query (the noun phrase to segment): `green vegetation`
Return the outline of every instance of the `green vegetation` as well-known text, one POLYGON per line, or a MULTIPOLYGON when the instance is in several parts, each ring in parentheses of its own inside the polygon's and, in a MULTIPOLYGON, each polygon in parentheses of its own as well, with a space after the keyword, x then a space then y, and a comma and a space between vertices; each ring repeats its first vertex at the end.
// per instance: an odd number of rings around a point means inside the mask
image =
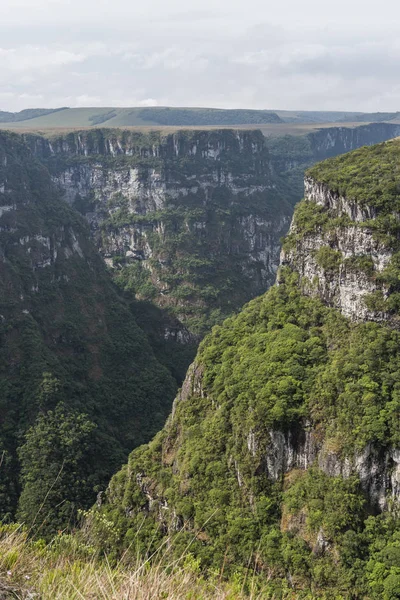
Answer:
POLYGON ((19 136, 3 133, 0 137, 0 185, 4 185, 4 192, 0 194, 0 245, 2 256, 0 286, 0 513, 3 520, 12 520, 18 506, 18 516, 32 527, 41 526, 40 534, 49 536, 53 530, 75 525, 77 507, 89 507, 132 448, 147 441, 161 427, 170 408, 176 387, 170 374, 156 359, 145 334, 137 324, 135 316, 143 313, 128 305, 119 295, 89 237, 88 229, 82 217, 60 199, 45 168, 33 158, 19 136))
POLYGON ((204 570, 219 570, 223 564, 226 577, 245 576, 246 568, 259 573, 260 586, 268 579, 266 597, 284 597, 289 587, 298 598, 379 598, 385 586, 400 590, 400 575, 381 551, 385 543, 395 544, 397 521, 393 515, 371 517, 368 501, 356 476, 343 480, 315 469, 307 472, 290 471, 284 479, 277 453, 272 452, 271 431, 281 432, 300 452, 303 427, 316 432, 316 441, 340 461, 362 451, 368 443, 383 450, 400 444, 398 426, 400 378, 399 332, 375 323, 353 324, 318 300, 300 294, 297 275, 283 269, 279 286, 249 303, 238 316, 227 320, 202 342, 191 378, 166 427, 150 444, 133 452, 128 464, 112 479, 104 506, 91 512, 89 531, 90 542, 115 558, 134 542, 136 551, 153 553, 165 540, 166 531, 175 541, 178 555, 190 541, 190 550, 204 570), (102 525, 104 519, 113 523, 112 533, 102 525))
POLYGON ((378 213, 386 215, 400 210, 400 143, 397 139, 371 147, 364 147, 350 153, 320 163, 308 171, 307 175, 317 181, 327 184, 330 190, 344 196, 350 201, 358 203, 361 207, 366 205, 371 209, 375 209, 378 213))
POLYGON ((150 107, 140 110, 139 117, 144 121, 149 121, 161 125, 169 125, 190 126, 229 125, 227 126, 271 123, 282 123, 281 119, 274 112, 263 110, 231 109, 194 108, 187 108, 150 107))
POLYGON ((317 264, 327 272, 332 274, 336 274, 339 270, 339 268, 342 263, 342 253, 327 246, 320 247, 315 256, 317 264))
POLYGON ((86 545, 70 535, 60 534, 48 544, 41 540, 34 542, 28 538, 25 530, 19 526, 0 526, 0 591, 2 599, 6 600, 39 598, 43 600, 94 600, 120 600, 125 597, 134 600, 167 599, 182 600, 261 600, 265 597, 260 593, 246 594, 245 589, 251 589, 254 576, 249 572, 247 586, 237 578, 229 584, 224 582, 222 572, 206 579, 200 572, 198 563, 189 551, 185 552, 178 561, 172 559, 171 553, 166 546, 158 556, 153 558, 152 565, 138 559, 134 562, 121 561, 118 565, 110 566, 109 562, 94 555, 94 548, 86 545))
MULTIPOLYGON (((283 240, 283 249, 288 252, 294 250, 299 243, 301 245, 306 237, 314 236, 317 233, 323 235, 328 243, 331 236, 335 239, 335 237, 341 229, 351 225, 357 226, 357 223, 353 222, 347 214, 341 214, 339 217, 337 212, 328 210, 321 205, 312 200, 302 200, 296 207, 292 222, 292 228, 290 232, 283 240)), ((328 252, 325 249, 321 252, 328 252)))
POLYGON ((354 255, 354 256, 346 258, 343 262, 344 267, 348 270, 352 271, 356 273, 361 272, 365 274, 369 277, 373 277, 375 270, 375 266, 371 256, 367 255, 354 255))
MULTIPOLYGON (((219 192, 219 196, 205 206, 202 193, 185 199, 185 205, 178 208, 170 208, 141 216, 127 215, 121 210, 113 213, 111 219, 103 222, 103 230, 106 236, 114 236, 128 227, 146 227, 144 240, 148 242, 152 250, 152 256, 144 267, 140 260, 132 262, 125 259, 119 260, 115 280, 125 290, 131 290, 137 298, 168 306, 168 313, 177 318, 195 335, 202 336, 214 325, 233 313, 252 296, 261 291, 267 284, 261 272, 263 266, 257 262, 250 263, 248 242, 241 222, 247 218, 255 218, 252 207, 230 197, 228 193, 219 192), (168 293, 167 298, 160 296, 160 288, 168 293), (231 247, 238 249, 232 253, 231 247)), ((256 212, 258 217, 267 219, 272 207, 263 207, 261 194, 256 212)))
POLYGON ((63 108, 54 110, 32 109, 18 113, 12 113, 0 112, 0 121, 14 126, 31 128, 56 127, 89 127, 105 124, 109 127, 172 126, 176 127, 258 125, 269 124, 278 125, 284 123, 275 112, 267 110, 192 108, 171 108, 167 107, 125 108, 104 107, 100 108, 63 108))
POLYGON ((65 106, 64 108, 52 109, 26 109, 16 113, 4 111, 0 111, 0 123, 12 123, 29 120, 48 115, 61 111, 65 111, 65 106))
MULTIPOLYGON (((26 135, 27 141, 56 178, 63 180, 64 172, 73 173, 77 191, 74 206, 91 220, 95 217, 93 232, 98 246, 105 255, 112 257, 116 281, 126 293, 163 310, 167 321, 180 321, 193 336, 190 357, 198 339, 253 297, 267 289, 275 275, 250 248, 255 244, 261 248, 278 245, 279 235, 285 231, 284 219, 290 216, 293 205, 301 198, 304 170, 318 156, 390 134, 376 127, 362 126, 356 133, 350 129, 329 130, 329 138, 336 146, 327 148, 324 129, 307 136, 289 136, 265 139, 259 131, 212 130, 208 131, 182 130, 172 135, 162 131, 140 131, 109 129, 96 129, 51 135, 51 152, 46 139, 26 135), (101 186, 82 195, 82 183, 91 168, 102 181, 109 181, 109 192, 101 186), (136 180, 132 187, 139 191, 133 198, 128 179, 134 168, 136 180), (155 206, 151 199, 160 191, 162 202, 155 206), (150 190, 155 192, 148 197, 142 195, 150 190), (138 249, 132 257, 131 246, 138 249), (121 182, 110 185, 114 178, 121 182), (232 187, 242 191, 232 193, 232 187), (276 224, 270 227, 262 222, 276 224)), ((329 214, 312 202, 300 204, 295 216, 296 230, 286 239, 285 248, 290 249, 319 226, 325 234, 352 223, 350 217, 329 214)), ((389 244, 396 235, 398 222, 388 213, 362 225, 374 229, 375 235, 389 244)), ((109 113, 105 109, 95 116, 102 119, 109 113)))
MULTIPOLYGON (((300 275, 283 266, 278 285, 214 328, 203 341, 166 425, 148 444, 135 449, 92 509, 83 511, 129 447, 146 441, 163 416, 174 383, 157 361, 143 332, 151 339, 157 357, 168 353, 164 306, 154 307, 160 280, 167 297, 171 330, 183 318, 199 335, 225 315, 224 298, 233 297, 245 279, 234 279, 242 252, 222 252, 225 242, 241 249, 240 227, 252 213, 266 219, 281 207, 278 189, 267 209, 254 194, 234 202, 223 185, 204 196, 200 188, 185 195, 183 202, 132 213, 128 199, 121 192, 110 198, 100 232, 104 243, 132 231, 145 237, 152 250, 145 267, 141 257, 126 254, 122 245, 112 256, 121 299, 86 238, 87 232, 79 216, 56 199, 46 171, 28 157, 27 150, 12 135, 4 152, 0 181, 6 181, 4 206, 17 206, 1 215, 1 240, 6 266, 2 284, 1 411, 0 447, 2 475, 0 498, 9 520, 15 515, 27 524, 30 536, 12 525, 0 528, 0 589, 22 596, 104 598, 134 597, 360 600, 400 599, 400 530, 393 449, 400 448, 400 331, 378 322, 353 323, 321 300, 301 294, 300 275), (80 514, 83 526, 73 535, 61 533, 75 525, 80 514), (196 323, 187 307, 193 305, 198 312, 196 323)), ((400 254, 398 246, 397 201, 397 163, 386 155, 386 143, 380 170, 376 147, 370 149, 371 172, 364 149, 360 155, 364 171, 347 161, 341 173, 326 164, 316 168, 342 186, 332 188, 362 207, 368 220, 360 223, 308 200, 296 209, 293 231, 284 246, 291 253, 306 236, 320 235, 326 240, 315 254, 317 264, 334 278, 340 268, 363 272, 383 287, 366 299, 375 310, 398 312, 400 305, 400 254), (376 271, 370 255, 358 254, 346 259, 337 249, 337 236, 348 226, 370 228, 394 254, 383 272, 376 271), (367 187, 354 197, 351 172, 367 187), (380 198, 371 173, 383 174, 383 194, 380 198), (374 198, 371 209, 365 194, 369 185, 374 198)), ((174 160, 165 149, 163 168, 174 186, 207 174, 211 165, 203 154, 191 161, 180 149, 193 141, 189 133, 174 138, 174 160)), ((119 160, 110 150, 101 166, 106 170, 134 164, 143 183, 147 167, 159 168, 159 153, 149 154, 136 134, 123 133, 120 144, 134 144, 135 151, 119 160)), ((224 143, 224 164, 239 179, 245 166, 247 180, 257 184, 265 175, 264 158, 237 160, 229 133, 224 143)), ((47 162, 55 174, 69 164, 90 164, 92 157, 83 156, 75 135, 68 140, 77 150, 74 157, 56 156, 47 162)), ((101 130, 86 139, 93 149, 104 148, 101 130)), ((76 199, 83 212, 99 201, 92 196, 76 199)), ((178 361, 168 368, 182 371, 178 361)))
POLYGON ((312 246, 314 238, 317 248, 322 243, 315 255, 317 264, 324 270, 326 275, 334 275, 341 263, 347 272, 361 272, 370 279, 375 291, 365 296, 364 300, 367 308, 371 311, 389 315, 393 323, 398 320, 400 305, 400 261, 399 256, 400 223, 398 216, 400 205, 400 144, 398 139, 375 146, 362 148, 346 155, 325 161, 309 170, 306 175, 318 183, 324 183, 328 191, 344 198, 347 204, 346 209, 342 208, 340 199, 328 207, 311 200, 304 200, 296 207, 291 231, 284 241, 283 248, 289 254, 291 263, 296 265, 296 251, 302 247, 305 237, 312 246), (356 230, 355 239, 362 238, 361 230, 374 239, 375 249, 369 254, 356 254, 343 260, 338 249, 338 240, 342 236, 350 236, 356 229, 360 229, 360 237, 356 230), (389 264, 381 271, 375 268, 373 257, 374 252, 385 255, 389 251, 391 255, 389 264))
POLYGON ((21 476, 22 492, 19 502, 18 519, 22 522, 27 523, 39 534, 47 537, 56 530, 62 530, 71 519, 73 523, 79 509, 90 504, 93 499, 93 491, 98 481, 96 470, 96 454, 95 424, 88 419, 86 415, 73 411, 60 402, 54 410, 38 416, 34 425, 26 432, 24 445, 19 449, 19 457, 21 465, 21 476), (46 496, 42 493, 46 489, 46 496))

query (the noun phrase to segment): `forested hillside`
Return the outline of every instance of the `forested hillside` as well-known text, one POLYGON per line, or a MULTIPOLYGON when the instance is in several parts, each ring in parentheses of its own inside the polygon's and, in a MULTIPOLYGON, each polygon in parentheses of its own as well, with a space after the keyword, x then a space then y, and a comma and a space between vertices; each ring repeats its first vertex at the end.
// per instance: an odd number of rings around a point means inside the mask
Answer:
POLYGON ((398 260, 398 141, 394 141, 323 163, 309 172, 305 201, 298 206, 285 250, 277 286, 248 304, 238 316, 228 319, 205 339, 190 370, 165 428, 147 445, 133 452, 127 465, 112 479, 102 506, 92 511, 89 520, 90 541, 115 557, 133 545, 147 556, 168 540, 178 557, 187 547, 205 571, 222 569, 228 578, 242 577, 244 587, 249 570, 258 577, 251 584, 268 598, 341 598, 394 600, 400 593, 398 504, 400 499, 399 379, 400 365, 397 293, 399 277, 398 260), (347 312, 348 273, 360 274, 359 289, 353 281, 351 302, 365 302, 367 314, 347 312), (385 308, 371 309, 368 283, 381 288, 385 308), (326 293, 327 287, 337 285, 342 304, 326 293))
POLYGON ((146 441, 162 426, 175 391, 175 383, 167 370, 156 360, 146 336, 136 323, 133 312, 119 296, 100 257, 91 242, 87 226, 82 217, 62 200, 45 167, 34 158, 19 136, 2 132, 0 137, 0 513, 3 521, 17 516, 32 525, 39 509, 42 534, 73 524, 77 508, 90 506, 101 488, 132 448, 146 441))

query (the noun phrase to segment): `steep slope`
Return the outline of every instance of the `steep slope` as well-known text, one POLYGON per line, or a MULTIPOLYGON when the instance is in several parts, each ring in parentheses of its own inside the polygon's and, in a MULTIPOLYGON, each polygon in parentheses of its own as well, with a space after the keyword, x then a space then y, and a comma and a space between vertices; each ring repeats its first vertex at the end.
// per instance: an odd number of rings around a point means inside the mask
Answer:
POLYGON ((100 129, 95 131, 84 131, 47 139, 34 136, 26 137, 35 154, 47 165, 55 181, 64 192, 65 200, 86 215, 98 248, 122 285, 134 291, 137 298, 150 301, 169 312, 171 323, 164 334, 169 337, 177 336, 184 341, 196 340, 215 324, 242 306, 244 302, 267 289, 274 281, 279 260, 280 238, 287 231, 291 210, 282 193, 282 182, 273 176, 263 136, 259 131, 189 131, 168 135, 157 132, 147 134, 125 131, 100 129), (174 320, 185 327, 173 327, 174 320))
POLYGON ((101 259, 90 241, 89 231, 82 217, 62 201, 46 170, 32 155, 18 135, 0 133, 0 341, 0 518, 13 514, 22 490, 21 518, 28 521, 43 502, 41 519, 50 505, 52 525, 62 527, 74 516, 77 507, 92 504, 96 487, 103 484, 132 448, 148 439, 162 425, 174 393, 174 384, 168 372, 158 363, 142 330, 137 326, 133 314, 118 296, 101 259))
POLYGON ((332 289, 342 281, 336 269, 338 248, 346 248, 346 261, 362 264, 379 262, 379 252, 369 231, 390 231, 383 241, 393 285, 398 285, 399 271, 397 264, 399 142, 395 141, 323 163, 308 174, 307 199, 297 208, 277 286, 252 302, 236 317, 225 320, 202 344, 165 427, 149 445, 133 452, 126 467, 112 479, 101 507, 91 511, 91 539, 102 548, 117 552, 133 543, 144 552, 153 550, 169 536, 178 556, 187 545, 205 568, 224 567, 225 573, 245 578, 247 569, 259 574, 256 585, 262 586, 265 597, 294 598, 398 598, 400 593, 398 503, 400 499, 399 377, 400 357, 400 333, 392 327, 397 309, 392 305, 393 321, 382 321, 382 314, 350 314, 317 281, 311 294, 309 286, 322 272, 309 261, 321 254, 325 274, 333 266, 332 289), (333 248, 319 252, 326 246, 325 233, 333 243, 333 248), (355 216, 369 213, 369 223, 355 216), (350 230, 358 233, 349 244, 350 230), (315 193, 323 188, 316 204, 315 193), (101 525, 106 517, 108 530, 101 525))

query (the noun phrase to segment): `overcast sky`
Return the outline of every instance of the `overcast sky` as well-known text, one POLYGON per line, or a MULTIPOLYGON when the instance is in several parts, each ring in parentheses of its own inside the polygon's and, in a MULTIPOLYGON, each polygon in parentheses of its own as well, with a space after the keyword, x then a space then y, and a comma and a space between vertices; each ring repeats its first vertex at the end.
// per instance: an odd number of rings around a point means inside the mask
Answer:
POLYGON ((321 110, 400 111, 400 1, 393 0, 274 0, 128 0, 1 0, 0 45, 0 110, 18 110, 29 107, 88 106, 147 106, 156 105, 321 110))

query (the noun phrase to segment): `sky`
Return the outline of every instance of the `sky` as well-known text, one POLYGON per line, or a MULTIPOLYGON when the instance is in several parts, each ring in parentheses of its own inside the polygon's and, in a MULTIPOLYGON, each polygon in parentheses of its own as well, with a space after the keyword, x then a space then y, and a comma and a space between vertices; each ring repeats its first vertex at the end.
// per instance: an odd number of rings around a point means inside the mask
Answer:
POLYGON ((1 0, 0 45, 0 110, 16 111, 30 107, 126 106, 209 106, 223 108, 285 109, 295 110, 400 111, 400 2, 396 0, 331 0, 274 0, 189 0, 61 0, 1 0))

